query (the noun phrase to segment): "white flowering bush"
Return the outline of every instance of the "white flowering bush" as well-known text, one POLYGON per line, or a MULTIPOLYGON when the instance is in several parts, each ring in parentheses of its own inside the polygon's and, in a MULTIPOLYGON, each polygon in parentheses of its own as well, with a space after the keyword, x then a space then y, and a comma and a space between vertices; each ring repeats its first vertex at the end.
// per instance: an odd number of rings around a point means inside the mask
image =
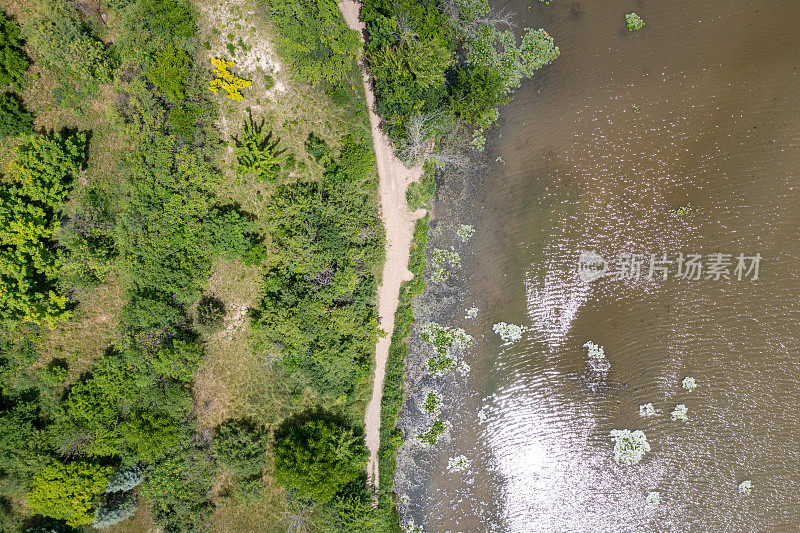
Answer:
POLYGON ((751 480, 744 480, 738 485, 738 489, 739 493, 746 495, 750 495, 752 490, 752 484, 751 480))
POLYGON ((688 391, 692 391, 698 386, 694 377, 685 377, 682 382, 682 387, 688 391))
POLYGON ((461 224, 458 230, 457 229, 457 234, 460 239, 462 243, 465 243, 471 238, 475 231, 474 226, 470 225, 461 224))
POLYGON ((461 472, 467 470, 472 462, 464 455, 459 455, 454 457, 449 458, 447 467, 448 471, 452 473, 457 472, 461 472))
POLYGON ((493 329, 494 332, 499 335, 504 342, 512 342, 520 340, 524 329, 523 327, 518 325, 505 323, 506 322, 501 322, 494 324, 493 329))
POLYGON ((640 462, 644 456, 651 448, 643 431, 639 430, 631 431, 627 429, 621 430, 612 430, 609 435, 615 440, 614 451, 614 459, 617 464, 634 465, 640 462))
POLYGON ((588 341, 582 346, 588 349, 588 357, 592 359, 605 359, 604 351, 603 347, 591 341, 588 341))
POLYGON ((674 421, 687 421, 688 419, 687 413, 689 409, 683 404, 678 404, 673 410, 671 414, 671 419, 674 421))
POLYGON ((461 266, 460 257, 458 253, 452 248, 450 250, 436 249, 433 250, 431 263, 433 270, 431 277, 431 281, 434 283, 440 283, 448 279, 448 274, 444 266, 446 262, 453 268, 461 266))
POLYGON ((660 503, 660 492, 656 491, 651 491, 647 493, 646 502, 647 507, 657 507, 660 503))
POLYGON ((640 416, 647 417, 653 416, 657 414, 656 410, 652 403, 647 403, 639 406, 639 410, 640 416))
POLYGON ((464 311, 466 312, 465 319, 473 319, 477 317, 479 310, 479 308, 474 306, 464 311))

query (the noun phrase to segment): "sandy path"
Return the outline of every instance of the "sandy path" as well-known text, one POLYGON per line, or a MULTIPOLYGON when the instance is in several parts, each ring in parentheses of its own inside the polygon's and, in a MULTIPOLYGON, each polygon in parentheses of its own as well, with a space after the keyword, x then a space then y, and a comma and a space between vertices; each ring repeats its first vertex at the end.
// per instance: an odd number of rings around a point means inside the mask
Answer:
MULTIPOLYGON (((389 138, 380 130, 380 120, 374 112, 374 95, 368 71, 363 56, 359 60, 369 114, 379 176, 379 193, 381 198, 382 218, 386 231, 386 256, 381 285, 378 289, 378 307, 380 327, 389 334, 378 340, 376 347, 376 362, 372 396, 367 408, 365 417, 366 435, 366 444, 370 452, 368 467, 368 481, 377 489, 379 485, 379 476, 377 454, 380 442, 379 437, 382 391, 388 354, 399 298, 400 284, 411 279, 412 275, 408 268, 409 250, 413 236, 415 220, 424 215, 424 209, 411 213, 406 202, 405 193, 409 184, 420 179, 422 168, 408 169, 395 157, 389 138)), ((360 3, 350 0, 344 0, 339 3, 339 7, 348 25, 358 31, 363 41, 365 26, 359 19, 360 3)))

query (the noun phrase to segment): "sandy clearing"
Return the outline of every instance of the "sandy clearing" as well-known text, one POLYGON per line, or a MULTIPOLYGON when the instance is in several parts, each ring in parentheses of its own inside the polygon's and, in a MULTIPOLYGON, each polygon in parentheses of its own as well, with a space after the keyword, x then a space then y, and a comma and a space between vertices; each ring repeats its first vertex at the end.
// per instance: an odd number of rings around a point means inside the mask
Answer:
MULTIPOLYGON (((408 184, 421 179, 422 166, 409 170, 395 155, 390 141, 380 128, 380 120, 374 111, 374 95, 368 70, 363 55, 359 59, 375 150, 379 179, 379 193, 381 198, 382 218, 386 231, 386 256, 381 285, 378 289, 378 307, 380 327, 389 334, 377 341, 376 350, 376 362, 372 396, 367 408, 365 417, 366 435, 366 444, 371 454, 367 466, 368 482, 377 490, 379 486, 379 472, 377 454, 380 442, 379 436, 382 392, 386 365, 402 283, 414 277, 408 269, 409 252, 416 220, 424 215, 425 211, 410 212, 405 195, 408 184)), ((363 43, 366 25, 359 20, 360 4, 353 0, 342 0, 338 5, 348 25, 359 32, 363 43)))

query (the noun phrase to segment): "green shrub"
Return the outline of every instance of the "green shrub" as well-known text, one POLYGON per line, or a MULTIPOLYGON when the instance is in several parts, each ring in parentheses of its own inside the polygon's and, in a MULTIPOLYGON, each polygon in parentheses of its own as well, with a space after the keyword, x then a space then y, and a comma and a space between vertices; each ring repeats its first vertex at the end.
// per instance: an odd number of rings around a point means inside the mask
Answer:
POLYGON ((74 461, 66 464, 58 463, 46 467, 34 477, 32 487, 26 496, 27 504, 33 512, 64 521, 71 526, 90 524, 94 518, 94 509, 107 484, 108 477, 113 469, 109 467, 103 467, 82 461, 74 461))
POLYGON ((171 101, 176 103, 182 101, 185 97, 185 92, 184 85, 188 70, 189 62, 189 55, 184 51, 173 47, 169 47, 161 52, 156 58, 152 66, 147 70, 146 74, 149 80, 161 90, 171 101))
POLYGON ((111 494, 106 496, 106 500, 102 505, 97 508, 92 523, 92 527, 96 529, 103 529, 117 524, 125 520, 133 515, 137 509, 135 499, 129 494, 111 494))
POLYGON ((53 327, 55 320, 68 317, 66 297, 57 294, 54 279, 59 272, 57 252, 52 248, 52 240, 58 225, 58 217, 73 179, 77 174, 84 159, 85 135, 81 133, 68 137, 46 135, 26 136, 23 144, 16 148, 14 161, 9 165, 8 182, 0 195, 0 273, 2 277, 0 284, 0 315, 3 319, 21 319, 53 327))
POLYGON ((271 16, 278 30, 277 41, 279 52, 292 63, 294 69, 300 77, 314 84, 324 81, 335 83, 344 78, 351 69, 360 45, 358 34, 346 26, 335 0, 268 0, 267 5, 271 16))
POLYGON ((645 26, 645 22, 640 16, 633 12, 625 15, 626 18, 627 28, 630 31, 635 31, 639 30, 645 26))
POLYGON ((61 386, 66 380, 68 375, 68 369, 66 361, 62 360, 54 360, 42 368, 39 375, 39 379, 41 383, 48 387, 53 388, 61 386))
POLYGON ((350 179, 360 182, 373 175, 375 171, 375 156, 373 150, 368 146, 364 144, 355 142, 348 136, 344 141, 340 156, 338 163, 343 172, 348 175, 350 179))
POLYGON ((218 427, 212 446, 212 452, 219 463, 223 465, 238 479, 242 480, 259 476, 266 463, 265 456, 267 445, 267 435, 264 429, 251 420, 247 419, 228 420, 218 427))
POLYGON ((186 105, 178 105, 173 107, 169 116, 169 122, 172 130, 188 138, 192 137, 195 131, 196 124, 198 120, 198 112, 194 107, 186 105))
POLYGON ((182 436, 176 420, 166 415, 150 412, 135 414, 122 424, 124 439, 127 446, 134 454, 136 458, 144 463, 152 463, 166 450, 178 444, 182 436))
POLYGON ((271 130, 264 135, 264 118, 258 125, 254 122, 251 114, 245 123, 241 135, 235 139, 234 153, 238 163, 236 168, 237 174, 241 177, 250 175, 261 181, 273 182, 280 170, 281 155, 286 151, 277 149, 280 139, 272 139, 273 134, 271 130))
POLYGON ((0 10, 0 86, 20 83, 29 64, 28 58, 21 48, 22 43, 20 29, 16 23, 8 19, 4 13, 0 10))
POLYGON ((0 138, 33 132, 33 115, 27 110, 19 97, 13 93, 2 93, 0 96, 0 138))
POLYGON ((321 412, 314 412, 287 420, 277 429, 275 436, 275 476, 277 481, 302 496, 312 498, 322 503, 328 503, 341 488, 362 475, 364 465, 369 453, 363 442, 363 434, 340 419, 321 412))
POLYGON ((427 209, 430 208, 430 200, 434 197, 436 189, 436 184, 434 176, 434 170, 432 165, 426 163, 425 171, 419 181, 411 183, 406 190, 406 198, 409 208, 414 211, 423 208, 427 209))
POLYGON ((312 131, 309 135, 305 143, 306 150, 315 160, 319 162, 329 155, 331 151, 327 143, 321 138, 317 136, 312 131))
POLYGON ((197 30, 193 15, 188 6, 179 1, 171 0, 140 0, 141 16, 155 33, 164 35, 174 38, 182 39, 194 36, 197 30))
POLYGON ((211 295, 204 295, 200 300, 197 307, 196 321, 200 329, 204 329, 206 334, 209 334, 219 330, 222 327, 226 313, 225 304, 218 298, 211 295))

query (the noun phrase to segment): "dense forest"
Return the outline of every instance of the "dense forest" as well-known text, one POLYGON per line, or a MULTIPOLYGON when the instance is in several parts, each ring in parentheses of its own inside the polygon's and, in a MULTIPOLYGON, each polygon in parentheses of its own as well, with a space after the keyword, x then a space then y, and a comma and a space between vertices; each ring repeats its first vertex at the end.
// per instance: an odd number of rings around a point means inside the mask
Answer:
MULTIPOLYGON (((34 532, 108 530, 225 531, 399 531, 390 476, 383 475, 378 507, 364 481, 363 413, 370 390, 374 344, 381 333, 374 304, 384 253, 374 156, 356 59, 361 50, 358 35, 346 27, 334 0, 275 0, 244 6, 168 0, 28 0, 0 3, 0 180, 0 437, 0 530, 34 532), (284 70, 249 62, 262 39, 273 41, 284 70)), ((361 11, 368 28, 367 58, 375 80, 378 108, 401 154, 409 161, 457 162, 460 147, 447 132, 466 132, 474 146, 522 79, 559 54, 545 32, 526 30, 521 43, 480 1, 434 2, 368 0, 361 11)), ((402 341, 412 324, 411 297, 421 291, 425 225, 418 230, 414 285, 406 287, 386 390, 381 469, 393 470, 393 449, 401 440, 392 423, 402 400, 402 341)), ((426 201, 433 192, 432 173, 411 193, 426 201)))

